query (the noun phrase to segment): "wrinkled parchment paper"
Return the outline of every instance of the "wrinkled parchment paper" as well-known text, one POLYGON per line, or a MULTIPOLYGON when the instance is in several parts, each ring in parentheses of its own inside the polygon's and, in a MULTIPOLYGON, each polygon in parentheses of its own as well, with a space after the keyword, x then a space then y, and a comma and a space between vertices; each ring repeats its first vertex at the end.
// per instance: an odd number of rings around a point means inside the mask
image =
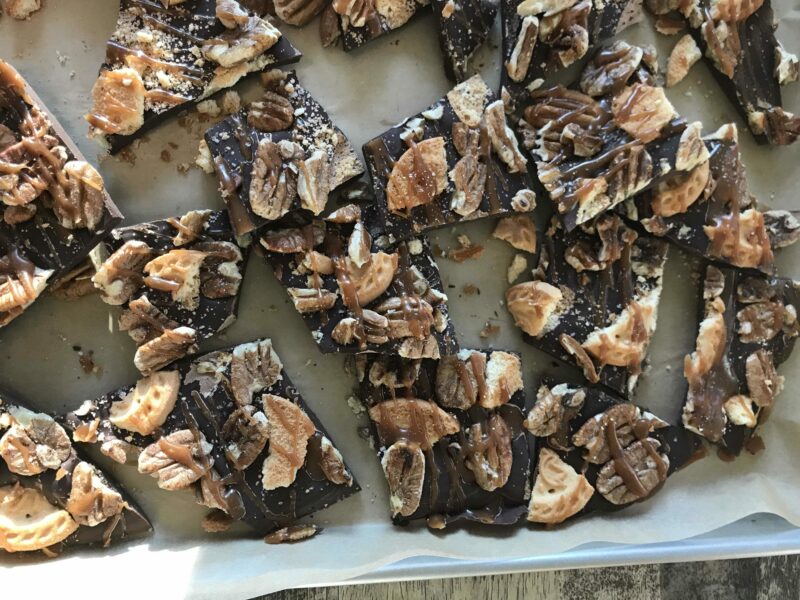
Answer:
MULTIPOLYGON (((373 450, 356 434, 360 422, 345 402, 355 382, 343 372, 343 358, 322 355, 267 268, 253 255, 244 286, 239 321, 206 349, 270 336, 302 394, 325 423, 365 490, 314 518, 326 530, 315 539, 296 545, 268 546, 259 539, 242 539, 243 528, 222 537, 203 534, 199 524, 204 512, 189 494, 165 493, 131 467, 111 467, 152 518, 158 533, 150 540, 101 552, 73 552, 59 560, 22 562, 0 558, 0 579, 4 590, 21 589, 22 581, 36 583, 30 590, 40 597, 71 597, 68 589, 123 598, 152 594, 162 597, 245 598, 296 585, 340 581, 412 555, 501 560, 559 553, 588 542, 648 543, 680 539, 706 532, 757 512, 774 512, 800 527, 800 418, 797 414, 800 352, 782 367, 787 386, 763 432, 767 450, 726 464, 713 455, 671 478, 663 490, 649 501, 612 516, 586 519, 552 531, 473 529, 434 534, 423 528, 396 528, 389 524, 385 483, 373 450)), ((283 27, 289 37, 306 55, 297 69, 302 83, 319 99, 357 146, 442 96, 450 88, 443 74, 432 16, 427 16, 351 55, 320 47, 315 24, 302 31, 283 27)), ((94 297, 67 304, 45 296, 0 335, 0 381, 43 410, 75 409, 81 401, 135 380, 132 342, 125 333, 108 331, 117 313, 94 297), (86 376, 79 367, 77 347, 93 353, 103 373, 86 376)), ((85 136, 89 93, 116 17, 116 0, 48 0, 46 8, 24 24, 0 17, 0 57, 11 61, 27 78, 91 160, 99 151, 85 136)), ((215 189, 215 179, 196 170, 182 176, 176 165, 193 161, 202 128, 189 133, 174 121, 154 131, 136 152, 136 165, 107 158, 99 162, 111 193, 130 224, 203 207, 223 207, 215 189), (161 161, 161 150, 168 150, 172 162, 161 161)), ((488 236, 494 224, 485 222, 458 229, 487 247, 481 259, 460 264, 440 260, 462 346, 508 348, 523 352, 528 393, 533 393, 542 374, 575 378, 576 373, 523 344, 500 302, 513 250, 488 236), (482 341, 478 335, 487 320, 501 328, 498 336, 482 341), (461 288, 467 283, 479 286, 481 295, 465 296, 461 288)), ((702 61, 667 95, 687 119, 701 118, 709 132, 728 120, 737 121, 752 192, 767 205, 798 209, 800 144, 787 148, 756 147, 702 61)), ((672 248, 666 273, 665 290, 649 368, 640 387, 638 401, 666 418, 677 422, 683 397, 682 358, 693 346, 696 324, 696 280, 691 277, 693 263, 672 248)), ((780 36, 789 52, 800 52, 800 13, 795 0, 774 0, 780 36)), ((658 45, 662 66, 676 37, 658 39, 647 21, 622 35, 625 39, 658 45)), ((499 78, 498 33, 478 60, 493 88, 499 78)), ((800 278, 800 246, 781 253, 778 263, 784 274, 800 278)), ((800 85, 785 87, 786 107, 800 111, 800 85)), ((433 237, 443 247, 455 246, 454 230, 444 230, 433 237)), ((256 85, 244 86, 253 98, 256 85)))

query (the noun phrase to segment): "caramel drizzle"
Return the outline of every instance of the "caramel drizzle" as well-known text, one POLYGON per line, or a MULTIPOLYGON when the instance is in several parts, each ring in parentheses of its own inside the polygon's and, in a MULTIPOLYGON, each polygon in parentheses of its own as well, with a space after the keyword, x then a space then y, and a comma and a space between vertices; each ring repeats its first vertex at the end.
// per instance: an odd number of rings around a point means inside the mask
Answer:
MULTIPOLYGON (((643 485, 634 468, 628 461, 617 435, 615 421, 608 419, 604 425, 604 434, 613 462, 615 471, 622 479, 626 487, 631 493, 640 498, 648 496, 650 492, 643 485)), ((640 419, 631 425, 634 435, 644 447, 649 457, 654 461, 659 477, 659 481, 663 481, 667 475, 667 465, 658 453, 647 440, 652 424, 646 419, 640 419)))
POLYGON ((388 180, 394 167, 395 161, 391 156, 385 142, 382 138, 375 138, 366 144, 366 148, 371 154, 375 169, 379 176, 388 180))
POLYGON ((191 448, 183 445, 172 443, 165 436, 158 439, 158 445, 161 452, 170 459, 190 469, 196 474, 201 475, 205 473, 203 466, 198 464, 193 455, 191 448))
POLYGON ((138 62, 142 63, 148 67, 154 69, 163 70, 174 74, 184 79, 197 86, 201 86, 203 83, 202 78, 204 74, 202 70, 186 65, 174 62, 166 61, 152 57, 141 50, 133 49, 113 40, 107 41, 107 50, 106 54, 107 60, 111 64, 119 62, 129 65, 138 62))
POLYGON ((167 292, 174 292, 180 289, 182 284, 179 282, 155 276, 149 276, 144 278, 145 285, 155 290, 167 292))
POLYGON ((9 436, 10 443, 20 455, 23 461, 24 466, 27 471, 31 471, 35 470, 35 466, 31 461, 31 454, 27 448, 22 444, 20 443, 18 439, 13 436, 9 436))
MULTIPOLYGON (((350 275, 339 237, 333 233, 326 237, 326 247, 333 263, 336 279, 342 294, 343 301, 356 320, 356 327, 355 336, 358 340, 360 348, 366 348, 367 344, 366 335, 363 318, 363 310, 357 295, 357 286, 350 275)), ((307 239, 307 244, 313 249, 313 230, 309 228, 304 233, 307 239), (311 236, 311 241, 307 238, 311 236)), ((321 294, 319 286, 317 290, 321 294)))
POLYGON ((0 281, 11 278, 17 280, 21 285, 22 296, 18 293, 20 292, 19 286, 13 284, 8 286, 10 292, 15 303, 20 304, 26 304, 30 298, 35 297, 36 293, 33 280, 36 267, 34 263, 22 256, 17 248, 13 246, 9 248, 5 257, 0 258, 0 281))
MULTIPOLYGON (((191 98, 162 89, 159 88, 146 91, 145 94, 146 99, 156 104, 166 104, 176 106, 191 101, 191 98)), ((92 115, 92 117, 96 117, 98 115, 92 115)))
POLYGON ((422 310, 422 299, 415 293, 413 277, 410 265, 410 259, 407 244, 399 245, 398 251, 399 257, 397 275, 395 280, 399 289, 399 294, 404 321, 408 324, 411 333, 414 338, 423 339, 430 333, 430 321, 424 317, 422 310))

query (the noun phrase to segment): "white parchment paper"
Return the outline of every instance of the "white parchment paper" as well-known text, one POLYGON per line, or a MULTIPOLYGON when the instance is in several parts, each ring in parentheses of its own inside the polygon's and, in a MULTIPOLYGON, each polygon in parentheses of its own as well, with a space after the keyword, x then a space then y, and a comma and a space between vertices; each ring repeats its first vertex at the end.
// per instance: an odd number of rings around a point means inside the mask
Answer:
MULTIPOLYGON (((726 464, 712 456, 675 475, 655 498, 613 516, 589 518, 555 530, 460 529, 436 535, 423 528, 397 528, 390 525, 384 480, 373 451, 355 432, 360 423, 345 402, 355 382, 343 373, 343 358, 321 355, 268 269, 253 256, 244 286, 239 321, 208 348, 270 336, 305 400, 325 422, 365 490, 315 517, 325 533, 299 545, 269 546, 238 529, 221 538, 204 534, 199 525, 204 512, 188 494, 165 493, 131 467, 111 467, 152 518, 158 533, 148 541, 100 552, 74 552, 55 561, 0 560, 3 590, 28 589, 39 597, 68 597, 100 594, 115 598, 140 597, 245 598, 292 586, 343 580, 406 557, 422 555, 502 560, 559 553, 588 542, 646 543, 674 540, 701 534, 754 513, 771 511, 800 527, 800 416, 798 410, 800 351, 782 367, 787 386, 763 434, 767 451, 726 464)), ((11 326, 0 330, 0 384, 13 389, 41 410, 63 410, 137 378, 132 363, 134 345, 125 333, 108 330, 117 313, 95 297, 67 304, 45 296, 11 326), (79 367, 76 347, 93 351, 103 373, 86 376, 79 367)), ((285 27, 286 34, 306 55, 297 68, 302 83, 319 99, 357 146, 442 96, 450 87, 444 76, 431 15, 352 54, 320 48, 315 24, 301 31, 285 27)), ((0 55, 21 71, 90 158, 99 152, 85 137, 89 91, 104 54, 104 42, 116 23, 117 0, 47 0, 45 9, 24 24, 0 17, 0 55)), ((130 223, 182 213, 190 208, 221 207, 213 178, 196 170, 179 175, 176 164, 193 161, 202 127, 187 131, 174 121, 153 132, 137 151, 135 165, 108 158, 98 163, 114 198, 130 223), (172 162, 162 162, 161 150, 169 150, 172 162)), ((571 377, 576 375, 523 343, 501 304, 506 270, 513 254, 509 246, 489 237, 493 223, 477 223, 458 229, 487 247, 481 259, 458 265, 442 259, 440 263, 462 346, 508 348, 523 352, 528 393, 533 393, 542 374, 571 377), (484 341, 477 335, 487 321, 501 326, 498 336, 484 341), (461 288, 467 283, 479 286, 480 295, 465 296, 461 288)), ((730 120, 737 121, 752 192, 767 205, 799 209, 800 144, 787 148, 756 147, 702 61, 668 95, 684 117, 704 120, 707 132, 730 120)), ((668 263, 664 296, 651 356, 652 366, 642 380, 637 401, 676 422, 682 401, 682 357, 694 348, 696 280, 691 277, 692 262, 673 249, 668 263)), ((800 52, 800 11, 795 0, 774 0, 780 37, 789 51, 800 52)), ((674 38, 656 38, 648 21, 622 34, 627 40, 657 44, 663 65, 674 38)), ((499 82, 498 33, 478 61, 492 88, 499 82)), ((800 246, 781 253, 778 263, 784 275, 800 277, 800 246)), ((800 85, 784 88, 787 108, 800 112, 800 85)), ((456 244, 453 229, 432 236, 443 248, 456 244)), ((244 87, 252 97, 257 90, 251 85, 244 87)))

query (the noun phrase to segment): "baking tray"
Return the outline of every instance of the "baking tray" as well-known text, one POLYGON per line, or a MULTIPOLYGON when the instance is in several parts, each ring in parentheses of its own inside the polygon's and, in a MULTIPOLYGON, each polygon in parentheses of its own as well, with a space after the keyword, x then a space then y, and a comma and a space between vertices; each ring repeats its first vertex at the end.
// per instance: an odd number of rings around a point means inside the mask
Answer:
MULTIPOLYGON (((267 267, 253 255, 243 287, 239 319, 225 334, 203 345, 205 350, 270 336, 299 390, 330 431, 364 488, 363 492, 317 515, 314 520, 327 530, 317 538, 293 546, 267 546, 259 540, 236 538, 243 530, 210 539, 198 526, 204 512, 188 494, 166 494, 130 468, 111 467, 152 518, 158 531, 152 540, 100 552, 74 553, 50 562, 0 561, 0 573, 5 585, 37 580, 37 595, 65 594, 63 582, 74 580, 76 569, 92 575, 93 585, 115 590, 115 598, 143 597, 157 580, 161 595, 198 598, 244 598, 300 585, 328 585, 350 580, 365 582, 647 562, 695 560, 800 551, 800 505, 800 472, 783 458, 800 454, 800 415, 790 391, 800 386, 800 351, 782 367, 788 386, 764 432, 768 448, 760 457, 745 456, 730 466, 710 458, 676 475, 654 499, 611 516, 588 519, 554 531, 491 532, 474 528, 441 535, 389 525, 385 482, 372 448, 355 433, 359 422, 344 403, 355 381, 342 376, 344 358, 321 354, 267 267), (740 488, 774 491, 749 504, 741 502, 740 488), (699 514, 680 510, 696 496, 704 499, 699 514), (132 564, 148 577, 129 577, 132 564)), ((195 170, 180 175, 178 165, 192 162, 206 124, 179 125, 175 120, 154 131, 135 151, 135 165, 112 157, 94 161, 99 149, 85 138, 87 99, 118 11, 116 0, 49 0, 44 10, 23 24, 0 17, 0 55, 19 69, 106 178, 110 193, 131 224, 200 208, 222 208, 214 178, 195 170)), ((352 54, 320 47, 314 23, 302 31, 284 26, 285 34, 306 55, 297 68, 301 82, 323 105, 357 146, 443 96, 450 86, 444 76, 432 17, 424 17, 352 54)), ((64 410, 138 378, 131 361, 135 347, 124 333, 108 330, 117 312, 94 297, 66 304, 46 295, 0 334, 0 382, 42 410, 64 410), (78 351, 93 351, 102 372, 86 376, 79 367, 78 351)), ((481 259, 460 264, 439 261, 462 346, 508 348, 522 352, 528 394, 541 376, 574 377, 575 371, 554 365, 550 359, 524 344, 501 304, 506 268, 514 253, 507 244, 491 239, 492 222, 477 222, 456 230, 487 246, 481 259), (488 320, 502 328, 497 336, 483 341, 478 334, 488 320), (481 295, 467 296, 460 292, 466 283, 479 284, 481 295)), ((788 176, 800 162, 800 144, 782 149, 756 147, 702 62, 668 96, 687 119, 703 118, 709 131, 732 119, 740 124, 743 152, 754 193, 769 204, 800 208, 795 182, 788 176)), ((679 416, 681 397, 659 393, 675 385, 685 353, 693 347, 696 323, 681 310, 662 311, 652 350, 653 366, 644 376, 639 398, 673 422, 679 416)), ((668 301, 695 314, 695 283, 690 276, 692 262, 675 252, 665 273, 668 301)), ((779 33, 790 52, 800 52, 800 8, 789 9, 797 0, 775 0, 776 13, 783 19, 779 33)), ((499 82, 498 30, 476 61, 492 88, 499 82)), ((626 40, 657 43, 663 60, 675 38, 657 38, 646 25, 624 33, 626 40)), ((778 263, 784 274, 800 278, 800 246, 782 252, 778 263)), ((431 236, 443 248, 455 246, 455 230, 448 228, 431 236)), ((800 84, 785 89, 788 106, 800 109, 800 84)), ((251 83, 240 88, 244 96, 254 98, 258 87, 251 83)))

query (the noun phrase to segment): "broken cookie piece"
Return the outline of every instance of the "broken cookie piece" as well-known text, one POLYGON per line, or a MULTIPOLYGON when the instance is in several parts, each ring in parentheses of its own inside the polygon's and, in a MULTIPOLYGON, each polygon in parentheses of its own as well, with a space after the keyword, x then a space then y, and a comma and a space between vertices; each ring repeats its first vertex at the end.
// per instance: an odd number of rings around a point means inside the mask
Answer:
POLYGON ((406 120, 365 144, 363 149, 376 198, 376 218, 387 234, 397 240, 406 239, 425 231, 450 224, 491 216, 532 211, 535 205, 535 197, 529 182, 527 161, 521 152, 516 137, 507 123, 503 105, 478 75, 451 89, 447 96, 420 113, 406 120))
POLYGON ((90 135, 108 147, 111 153, 117 152, 190 104, 201 102, 217 92, 231 87, 248 74, 298 61, 301 55, 266 18, 251 12, 235 0, 196 0, 189 3, 162 3, 121 0, 117 26, 107 44, 105 61, 92 91, 92 105, 86 118, 90 126, 90 135))
POLYGON ((11 553, 42 551, 51 556, 64 548, 85 545, 107 546, 127 540, 148 535, 152 532, 150 523, 131 497, 104 472, 76 450, 63 427, 47 414, 34 412, 18 400, 3 393, 0 397, 0 550, 11 553))
POLYGON ((95 422, 96 434, 89 442, 99 445, 100 451, 119 463, 134 462, 139 472, 156 478, 159 487, 166 491, 191 490, 196 494, 197 502, 215 511, 223 511, 231 520, 244 522, 261 535, 292 525, 295 521, 360 491, 359 487, 328 434, 293 386, 270 340, 263 339, 178 362, 136 383, 86 403, 62 420, 73 435, 95 422))
POLYGON ((797 319, 797 309, 800 304, 800 283, 787 279, 746 273, 735 269, 708 266, 702 288, 700 322, 695 351, 684 359, 684 375, 688 383, 687 399, 683 409, 683 422, 685 427, 719 446, 731 455, 737 455, 757 439, 757 428, 766 421, 783 386, 783 377, 777 373, 777 367, 789 358, 800 329, 797 319))
POLYGON ((197 351, 197 344, 230 326, 236 318, 239 296, 248 250, 239 247, 227 215, 223 211, 195 210, 182 216, 116 229, 94 253, 97 269, 92 281, 106 303, 122 307, 119 323, 120 330, 126 331, 138 347, 134 360, 136 366, 144 375, 157 371, 174 361, 197 351))
POLYGON ((0 59, 0 211, 0 329, 17 317, 40 296, 43 291, 71 275, 72 271, 123 217, 112 202, 98 170, 89 164, 69 137, 38 97, 11 65, 0 59))
POLYGON ((523 101, 556 71, 565 68, 586 56, 595 46, 619 33, 626 28, 642 19, 641 2, 634 0, 619 0, 611 2, 594 2, 586 0, 503 0, 501 7, 503 65, 501 69, 501 86, 509 96, 512 106, 523 101))
POLYGON ((533 280, 512 286, 506 292, 506 306, 524 335, 525 341, 560 360, 579 367, 589 382, 603 384, 626 399, 633 393, 646 361, 648 347, 655 330, 662 285, 662 275, 668 247, 667 242, 636 234, 618 215, 605 214, 590 225, 584 225, 567 234, 555 216, 541 243, 539 260, 533 280))
POLYGON ((579 81, 580 90, 558 86, 533 92, 529 101, 522 107, 524 116, 519 128, 525 146, 535 159, 540 179, 568 230, 588 221, 637 193, 654 186, 668 173, 687 172, 708 158, 708 153, 700 138, 700 127, 691 127, 678 115, 659 84, 652 51, 619 41, 599 51, 585 67, 579 81))
POLYGON ((554 525, 575 517, 592 513, 614 511, 649 498, 659 490, 669 476, 695 459, 701 448, 699 439, 683 428, 671 425, 643 408, 620 400, 594 387, 545 382, 538 390, 536 400, 525 421, 525 428, 536 437, 539 452, 527 517, 528 521, 539 524, 554 525))
POLYGON ((245 235, 294 211, 304 211, 315 216, 321 214, 325 208, 330 194, 346 182, 362 174, 364 169, 355 149, 341 130, 334 125, 324 108, 300 84, 295 74, 275 69, 263 74, 264 94, 260 100, 208 130, 205 137, 223 197, 237 235, 245 235))
POLYGON ((360 394, 369 414, 372 432, 389 488, 392 521, 397 525, 424 518, 432 529, 441 529, 452 523, 463 520, 500 525, 513 525, 524 514, 530 473, 530 462, 533 449, 522 427, 526 406, 519 355, 502 351, 463 350, 457 354, 436 360, 409 360, 394 356, 364 356, 360 376, 360 394))
POLYGON ((408 358, 435 358, 455 352, 458 347, 439 273, 427 240, 419 238, 388 247, 386 236, 368 230, 362 221, 356 220, 363 208, 349 204, 326 218, 296 223, 268 231, 261 236, 260 245, 279 282, 285 287, 296 309, 303 318, 322 352, 376 352, 395 353, 408 358))
POLYGON ((800 134, 800 117, 784 109, 780 86, 792 80, 791 71, 796 70, 797 58, 784 50, 775 37, 776 21, 770 0, 743 2, 739 0, 692 0, 675 6, 687 20, 691 33, 710 64, 712 73, 725 93, 744 119, 758 142, 776 145, 784 145, 794 143, 800 134))
POLYGON ((468 2, 457 2, 453 0, 430 0, 438 22, 438 31, 440 47, 442 52, 446 74, 452 81, 461 82, 468 78, 475 70, 470 63, 474 55, 486 41, 492 29, 499 8, 500 0, 475 0, 468 2))
MULTIPOLYGON (((620 212, 630 219, 638 221, 651 234, 663 237, 690 252, 726 265, 772 273, 774 269, 774 250, 792 244, 797 240, 800 227, 789 213, 782 211, 762 212, 749 192, 745 168, 741 160, 736 125, 729 124, 702 140, 710 157, 687 172, 679 171, 667 176, 654 187, 626 201, 620 212)), ((688 126, 699 131, 700 125, 695 123, 688 126)))

